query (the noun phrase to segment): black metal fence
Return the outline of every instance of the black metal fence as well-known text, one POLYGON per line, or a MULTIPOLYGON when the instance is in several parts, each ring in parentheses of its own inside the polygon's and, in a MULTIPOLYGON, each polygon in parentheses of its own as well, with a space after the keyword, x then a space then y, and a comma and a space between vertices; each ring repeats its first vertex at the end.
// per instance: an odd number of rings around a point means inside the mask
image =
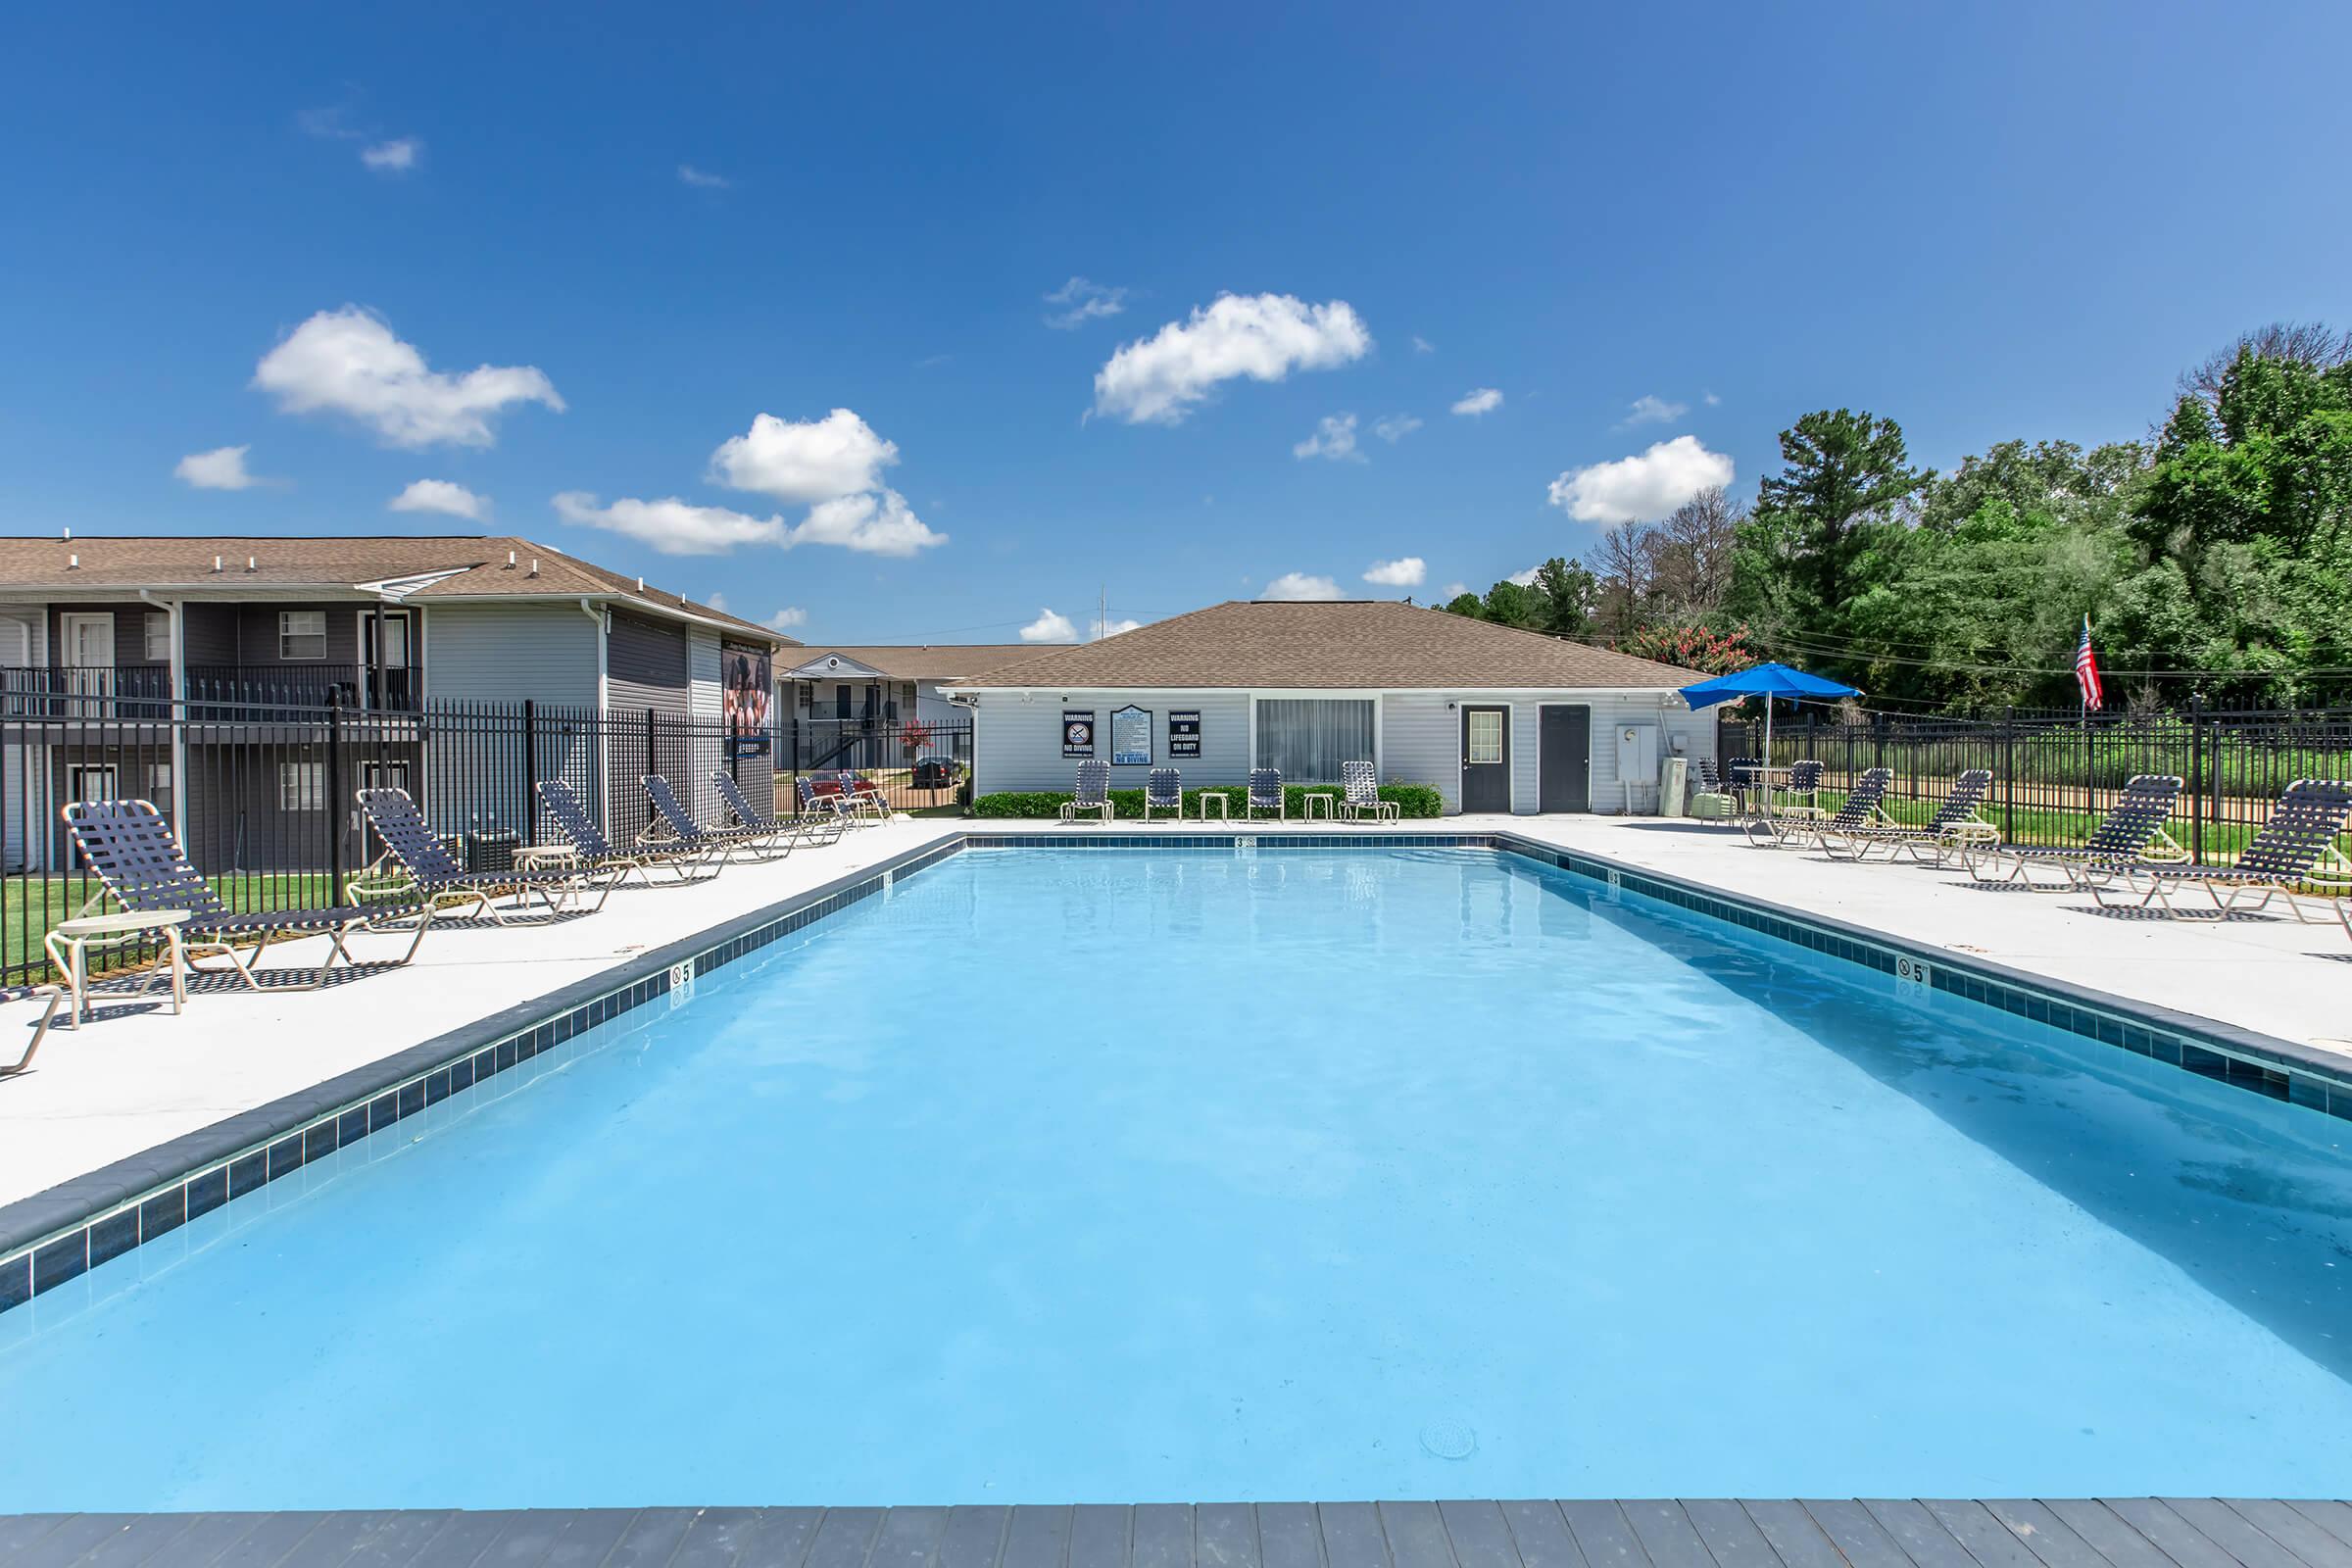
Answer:
POLYGON ((846 770, 880 793, 894 810, 920 811, 958 806, 971 773, 974 735, 969 716, 951 722, 916 719, 799 718, 787 720, 779 739, 778 769, 793 776, 819 779, 846 770))
MULTIPOLYGON (((1825 763, 1824 790, 1840 795, 1865 768, 1891 768, 1890 809, 1924 815, 1962 770, 1984 768, 1994 777, 1986 814, 2013 843, 2081 844, 2134 773, 2173 774, 2184 781, 2172 834, 2200 858, 2233 855, 2269 817, 2272 807, 2291 782, 2304 778, 2352 779, 2352 710, 2210 710, 2195 706, 2174 713, 2016 714, 1995 718, 1950 719, 1849 710, 1809 710, 1775 715, 1770 762, 1782 766, 1809 758, 1825 763)), ((1726 760, 1760 756, 1764 727, 1759 719, 1727 723, 1722 754, 1726 760)))

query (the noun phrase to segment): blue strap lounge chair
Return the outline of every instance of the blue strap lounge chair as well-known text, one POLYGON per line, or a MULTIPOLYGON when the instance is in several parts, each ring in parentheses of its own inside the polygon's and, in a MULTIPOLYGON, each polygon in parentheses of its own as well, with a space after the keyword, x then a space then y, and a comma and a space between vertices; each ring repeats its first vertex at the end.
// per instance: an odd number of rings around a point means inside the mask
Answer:
POLYGON ((761 812, 743 792, 738 781, 723 768, 713 770, 710 778, 722 802, 740 824, 749 827, 769 829, 780 835, 788 835, 808 844, 828 844, 839 838, 845 824, 841 813, 829 810, 819 814, 797 814, 791 817, 782 817, 761 812))
POLYGON ((839 790, 854 817, 869 816, 875 821, 886 821, 891 813, 889 804, 877 786, 855 769, 840 769, 836 774, 839 790))
POLYGON ((1073 822, 1083 813, 1098 813, 1101 822, 1107 824, 1112 820, 1113 808, 1108 797, 1109 769, 1107 762, 1090 760, 1079 764, 1073 798, 1060 806, 1059 817, 1064 822, 1073 822))
POLYGON ((1287 820, 1287 798, 1284 791, 1281 770, 1271 767, 1250 769, 1246 802, 1245 818, 1250 819, 1262 810, 1271 810, 1282 820, 1287 820))
POLYGON ((2352 864, 2334 845, 2352 814, 2352 783, 2330 780, 2298 780, 2290 786, 2274 807, 2270 818, 2232 862, 2223 865, 2130 863, 2084 880, 2101 907, 2159 907, 2174 919, 2196 915, 2218 918, 2264 909, 2277 898, 2300 920, 2315 918, 2304 910, 2305 898, 2333 904, 2352 887, 2352 864), (2210 906, 2181 909, 2173 896, 2189 888, 2207 895, 2210 906))
POLYGON ((1343 798, 1340 805, 1343 814, 1351 819, 1396 820, 1400 816, 1400 805, 1381 799, 1378 793, 1375 765, 1371 760, 1351 760, 1341 763, 1343 798))
MULTIPOLYGON (((1824 815, 1809 807, 1787 810, 1776 806, 1772 813, 1749 819, 1742 824, 1751 841, 1765 847, 1782 848, 1823 843, 1826 835, 1855 832, 1887 822, 1881 809, 1885 792, 1891 780, 1891 769, 1884 766, 1865 769, 1835 812, 1824 815)), ((1820 774, 1812 774, 1812 785, 1818 790, 1820 774)))
POLYGON ((432 906, 409 895, 377 905, 240 912, 228 908, 212 885, 187 859, 167 819, 151 802, 133 800, 72 803, 62 810, 69 833, 104 891, 80 911, 93 913, 110 895, 127 912, 185 910, 189 916, 180 929, 190 967, 206 973, 193 957, 198 952, 220 954, 251 989, 265 990, 254 968, 268 949, 282 938, 322 935, 329 949, 307 984, 286 989, 315 989, 325 984, 337 958, 356 969, 359 965, 346 945, 351 934, 413 918, 414 934, 399 965, 413 959, 432 917, 432 906))
POLYGON ((501 925, 530 911, 535 900, 539 915, 551 918, 567 906, 576 906, 592 887, 598 893, 592 909, 601 909, 621 870, 575 868, 467 873, 424 820, 412 797, 402 788, 368 788, 357 792, 357 801, 385 851, 348 885, 344 897, 354 899, 357 884, 391 875, 430 906, 471 906, 501 925), (502 911, 493 895, 512 894, 513 905, 502 911))
POLYGON ((1973 847, 1963 852, 1963 864, 1976 881, 2035 891, 2058 892, 2087 888, 2091 880, 2105 880, 2125 867, 2138 863, 2182 863, 2190 856, 2166 830, 2184 781, 2176 775, 2136 775, 2129 779, 2084 845, 2064 847, 1992 844, 1973 847))
POLYGON ((1177 820, 1183 819, 1181 771, 1174 767, 1152 768, 1147 776, 1144 800, 1144 821, 1151 822, 1154 809, 1172 812, 1177 820))
POLYGON ((1848 854, 1857 860, 1868 859, 1875 850, 1886 850, 1888 859, 1905 853, 1923 863, 1941 865, 1948 857, 1959 855, 1967 844, 1997 842, 1998 831, 1978 813, 1993 777, 1988 769, 1969 769, 1957 776, 1926 825, 1910 825, 1892 821, 1881 810, 1880 819, 1853 828, 1825 827, 1820 835, 1822 848, 1833 858, 1848 854))
POLYGON ((671 853, 649 848, 626 854, 612 845, 566 779, 546 779, 537 784, 541 799, 559 830, 572 846, 578 866, 591 869, 614 868, 620 876, 634 875, 646 885, 655 885, 652 872, 660 871, 676 883, 699 879, 696 873, 714 874, 709 851, 701 848, 671 853))
POLYGON ((650 773, 640 777, 655 814, 637 843, 658 853, 689 853, 701 849, 722 866, 739 854, 755 858, 774 858, 790 853, 790 842, 779 843, 782 831, 772 825, 718 828, 702 825, 684 806, 663 774, 650 773))

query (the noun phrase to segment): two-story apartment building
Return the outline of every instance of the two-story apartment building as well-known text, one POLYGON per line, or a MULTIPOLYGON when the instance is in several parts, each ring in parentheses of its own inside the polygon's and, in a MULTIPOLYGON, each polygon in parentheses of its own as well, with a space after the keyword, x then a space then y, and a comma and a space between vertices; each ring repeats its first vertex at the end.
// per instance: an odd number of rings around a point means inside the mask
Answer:
MULTIPOLYGON (((0 866, 54 864, 62 850, 50 825, 63 802, 120 794, 150 797, 237 864, 269 866, 291 818, 349 807, 325 800, 325 760, 279 748, 266 770, 222 765, 213 752, 251 744, 288 711, 333 709, 353 714, 373 742, 353 783, 420 781, 432 744, 465 745, 466 726, 431 716, 466 705, 533 706, 551 715, 549 772, 566 772, 602 799, 635 790, 648 749, 602 744, 591 766, 583 737, 607 739, 634 715, 706 721, 710 756, 649 757, 711 810, 706 775, 718 760, 717 723, 730 705, 769 710, 776 650, 793 642, 756 624, 518 536, 182 537, 0 538, 0 866)), ((765 784, 770 757, 739 760, 747 789, 765 784)))

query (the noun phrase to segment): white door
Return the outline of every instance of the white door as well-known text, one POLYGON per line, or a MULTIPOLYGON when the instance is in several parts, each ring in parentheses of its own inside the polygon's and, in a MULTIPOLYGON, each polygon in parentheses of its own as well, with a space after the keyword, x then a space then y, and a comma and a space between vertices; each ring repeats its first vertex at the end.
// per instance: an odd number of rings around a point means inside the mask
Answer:
POLYGON ((115 618, 111 612, 91 613, 74 612, 61 615, 63 654, 69 692, 75 696, 104 697, 110 689, 115 662, 115 618))

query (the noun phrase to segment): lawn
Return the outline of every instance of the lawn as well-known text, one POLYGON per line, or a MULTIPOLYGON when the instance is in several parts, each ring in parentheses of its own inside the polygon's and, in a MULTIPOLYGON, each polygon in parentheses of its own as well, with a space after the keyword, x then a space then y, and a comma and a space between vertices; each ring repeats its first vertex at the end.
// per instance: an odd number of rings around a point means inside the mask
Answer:
MULTIPOLYGON (((75 915, 102 887, 93 877, 51 878, 10 876, 0 879, 0 984, 21 985, 56 979, 41 940, 52 925, 75 915)), ((207 879, 225 905, 236 910, 294 907, 341 902, 330 896, 332 878, 321 872, 262 872, 224 875, 207 879)), ((113 950, 111 958, 122 962, 143 962, 147 955, 135 944, 113 950)), ((115 966, 92 949, 93 969, 115 966)), ((111 901, 96 912, 113 907, 111 901)))

